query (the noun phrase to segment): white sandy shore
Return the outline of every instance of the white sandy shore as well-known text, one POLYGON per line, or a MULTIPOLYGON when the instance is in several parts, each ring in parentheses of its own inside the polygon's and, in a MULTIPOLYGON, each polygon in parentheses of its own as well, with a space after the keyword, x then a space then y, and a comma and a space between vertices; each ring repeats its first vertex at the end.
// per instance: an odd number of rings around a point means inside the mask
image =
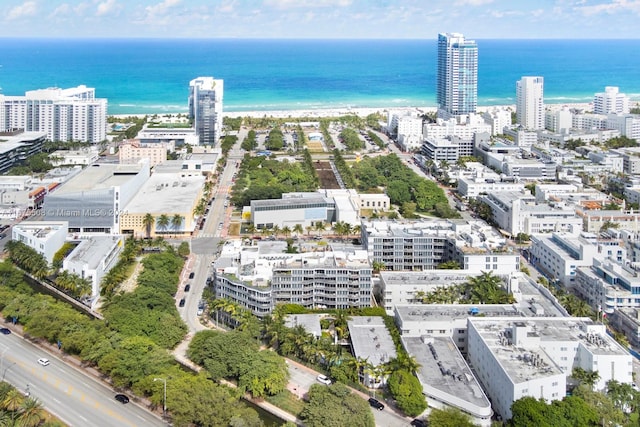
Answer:
MULTIPOLYGON (((265 117, 284 118, 302 118, 306 117, 311 118, 334 117, 353 114, 364 117, 374 113, 380 113, 384 115, 391 111, 414 111, 420 114, 430 113, 436 111, 436 107, 382 107, 378 108, 344 108, 322 109, 290 110, 256 111, 251 111, 233 112, 223 111, 223 117, 244 117, 261 118, 265 117)), ((546 104, 545 107, 555 110, 566 106, 570 108, 582 109, 588 111, 594 106, 590 103, 559 103, 557 104, 546 104)), ((479 106, 476 111, 481 112, 505 108, 515 112, 515 105, 497 105, 495 106, 479 106)), ((120 118, 134 116, 139 117, 150 116, 153 114, 121 114, 111 116, 120 118)), ((172 113, 158 114, 159 118, 172 113)))

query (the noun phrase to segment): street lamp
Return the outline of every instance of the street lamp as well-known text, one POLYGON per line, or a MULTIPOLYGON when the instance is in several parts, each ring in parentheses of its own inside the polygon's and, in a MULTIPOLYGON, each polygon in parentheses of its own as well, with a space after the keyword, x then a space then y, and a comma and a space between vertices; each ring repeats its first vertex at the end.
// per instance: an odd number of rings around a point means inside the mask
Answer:
POLYGON ((153 382, 158 381, 162 381, 163 383, 163 417, 166 417, 166 386, 167 382, 166 378, 154 378, 153 382))
POLYGON ((7 352, 9 348, 8 347, 4 349, 0 355, 0 371, 1 373, 3 368, 4 362, 4 356, 6 352, 7 352))

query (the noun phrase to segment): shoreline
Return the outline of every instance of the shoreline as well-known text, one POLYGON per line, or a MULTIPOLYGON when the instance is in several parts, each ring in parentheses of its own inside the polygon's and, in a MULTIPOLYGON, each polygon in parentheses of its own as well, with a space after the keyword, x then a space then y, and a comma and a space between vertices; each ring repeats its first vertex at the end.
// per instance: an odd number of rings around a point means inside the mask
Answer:
MULTIPOLYGON (((354 107, 315 109, 274 110, 254 111, 222 111, 223 118, 235 118, 239 117, 262 118, 267 117, 283 119, 290 118, 313 118, 338 117, 348 115, 356 115, 363 118, 371 114, 378 113, 385 114, 392 111, 411 111, 421 114, 432 113, 437 111, 437 107, 425 107, 411 106, 403 107, 390 106, 386 107, 354 107)), ((546 109, 556 110, 564 107, 582 109, 587 111, 593 107, 593 102, 582 103, 565 102, 563 103, 544 104, 546 109)), ((175 116, 179 115, 185 116, 185 112, 161 112, 163 113, 111 114, 107 116, 118 118, 133 117, 141 117, 157 115, 158 117, 175 116)), ((504 109, 515 111, 515 104, 502 104, 500 105, 481 106, 477 107, 477 112, 480 113, 497 109, 504 109)))

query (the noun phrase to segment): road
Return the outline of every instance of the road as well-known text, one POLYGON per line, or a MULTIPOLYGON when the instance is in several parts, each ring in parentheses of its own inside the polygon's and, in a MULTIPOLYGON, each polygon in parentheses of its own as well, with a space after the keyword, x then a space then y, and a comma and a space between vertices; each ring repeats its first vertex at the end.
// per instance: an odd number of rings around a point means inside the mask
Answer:
POLYGON ((224 205, 230 195, 234 173, 238 170, 236 166, 241 162, 244 152, 240 147, 241 143, 247 137, 248 130, 244 128, 238 132, 238 143, 229 151, 227 165, 220 176, 214 192, 214 199, 205 220, 204 226, 191 241, 191 248, 192 254, 189 258, 187 266, 183 271, 183 275, 176 300, 185 299, 185 307, 178 307, 178 312, 187 325, 190 334, 189 339, 193 333, 207 328, 200 323, 200 318, 197 314, 198 304, 202 299, 202 294, 208 279, 212 275, 211 265, 219 248, 219 244, 226 236, 232 209, 230 203, 226 208, 224 205), (188 293, 184 293, 184 286, 188 283, 192 286, 188 293), (188 279, 190 271, 194 273, 194 279, 188 279), (224 224, 220 229, 219 223, 224 224))
MULTIPOLYGON (((320 384, 316 379, 318 373, 307 367, 287 358, 287 363, 289 367, 290 379, 287 387, 291 393, 295 394, 300 398, 305 395, 313 384, 320 384)), ((383 401, 380 396, 375 396, 385 404, 385 408, 381 411, 372 409, 376 425, 382 427, 404 427, 408 426, 412 419, 405 417, 391 409, 386 402, 383 401)), ((359 395, 364 399, 368 399, 367 395, 354 389, 350 389, 355 393, 359 395)))
POLYGON ((0 363, 0 372, 2 378, 24 392, 29 391, 30 396, 42 402, 45 408, 70 426, 85 427, 89 425, 93 427, 167 426, 162 420, 142 407, 133 402, 133 395, 130 403, 124 405, 114 400, 115 391, 60 359, 50 354, 15 334, 10 335, 0 335, 0 352, 3 356, 0 363), (51 364, 43 367, 37 361, 41 357, 48 358, 51 364))

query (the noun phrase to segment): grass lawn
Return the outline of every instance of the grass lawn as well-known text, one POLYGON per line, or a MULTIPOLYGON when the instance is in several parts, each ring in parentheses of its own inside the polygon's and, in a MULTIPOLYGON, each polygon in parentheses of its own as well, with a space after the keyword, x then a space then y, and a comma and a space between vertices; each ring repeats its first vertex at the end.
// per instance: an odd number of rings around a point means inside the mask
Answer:
POLYGON ((240 235, 240 231, 241 223, 231 223, 229 226, 228 233, 229 235, 238 236, 240 235))
POLYGON ((292 393, 288 390, 285 390, 273 396, 268 396, 265 400, 286 411, 297 416, 298 417, 303 409, 305 404, 303 400, 298 398, 297 396, 292 393))

